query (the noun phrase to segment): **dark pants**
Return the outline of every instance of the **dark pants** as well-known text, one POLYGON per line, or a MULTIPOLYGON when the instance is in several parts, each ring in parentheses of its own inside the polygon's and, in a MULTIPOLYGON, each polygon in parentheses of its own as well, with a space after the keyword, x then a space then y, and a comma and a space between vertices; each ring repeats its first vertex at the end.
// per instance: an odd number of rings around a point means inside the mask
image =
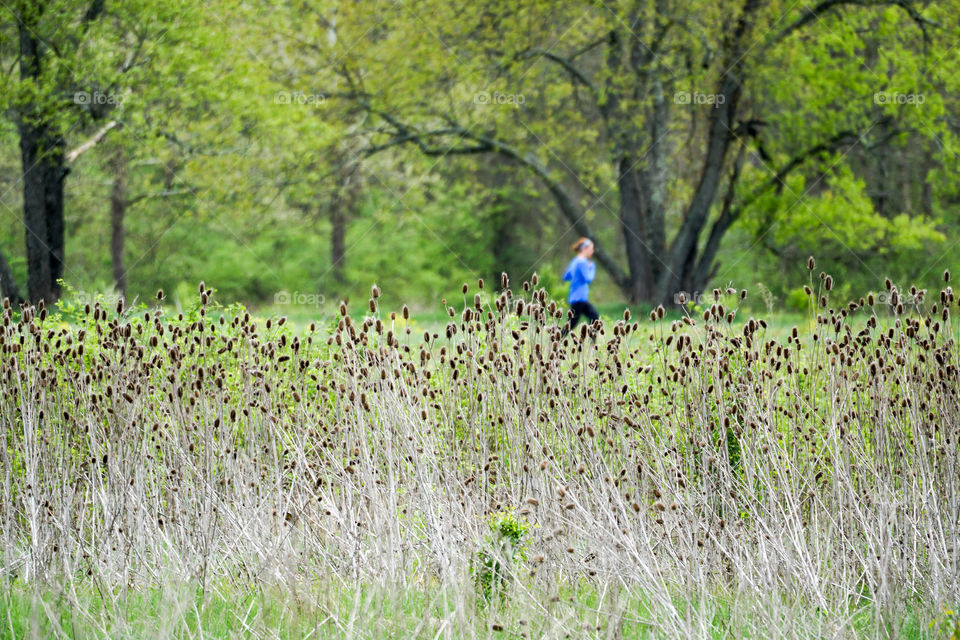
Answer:
POLYGON ((599 318, 599 314, 593 305, 587 301, 579 301, 571 304, 571 310, 573 314, 568 326, 564 328, 563 335, 566 335, 569 331, 575 327, 583 316, 587 317, 591 323, 599 318))

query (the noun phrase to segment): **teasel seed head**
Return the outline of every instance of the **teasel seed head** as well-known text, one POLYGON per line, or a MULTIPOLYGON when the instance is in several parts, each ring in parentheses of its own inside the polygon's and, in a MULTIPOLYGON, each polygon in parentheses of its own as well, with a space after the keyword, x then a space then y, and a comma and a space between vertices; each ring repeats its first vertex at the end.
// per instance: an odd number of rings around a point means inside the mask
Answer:
POLYGON ((402 308, 402 316, 404 320, 408 320, 410 316, 410 311, 408 306, 404 305, 402 308))
POLYGON ((815 260, 813 256, 809 256, 807 263, 808 270, 813 271, 815 268, 815 264, 816 266, 815 260))

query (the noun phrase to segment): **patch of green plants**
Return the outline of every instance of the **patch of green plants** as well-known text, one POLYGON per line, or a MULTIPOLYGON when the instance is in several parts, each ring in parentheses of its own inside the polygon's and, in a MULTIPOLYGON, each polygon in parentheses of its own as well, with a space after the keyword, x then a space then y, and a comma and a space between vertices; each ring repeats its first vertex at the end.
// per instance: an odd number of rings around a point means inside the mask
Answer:
POLYGON ((490 514, 487 519, 487 533, 483 541, 483 546, 475 555, 471 569, 481 602, 486 604, 496 601, 501 601, 505 598, 511 581, 516 578, 519 565, 526 559, 527 535, 530 529, 529 523, 511 511, 490 514))

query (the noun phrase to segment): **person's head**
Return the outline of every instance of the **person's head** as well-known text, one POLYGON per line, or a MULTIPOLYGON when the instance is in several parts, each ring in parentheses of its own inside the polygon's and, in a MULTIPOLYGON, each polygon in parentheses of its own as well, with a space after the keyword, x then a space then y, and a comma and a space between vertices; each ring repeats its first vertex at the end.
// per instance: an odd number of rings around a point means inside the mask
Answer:
POLYGON ((573 251, 579 256, 590 259, 594 252, 594 245, 593 241, 585 237, 580 237, 572 246, 573 251))

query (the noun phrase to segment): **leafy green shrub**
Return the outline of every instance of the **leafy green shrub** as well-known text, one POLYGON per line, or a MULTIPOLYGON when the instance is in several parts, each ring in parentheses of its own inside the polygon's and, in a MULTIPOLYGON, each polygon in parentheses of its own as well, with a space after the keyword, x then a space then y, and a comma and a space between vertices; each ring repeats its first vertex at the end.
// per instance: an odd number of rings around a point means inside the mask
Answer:
POLYGON ((945 638, 948 640, 960 640, 960 614, 949 608, 944 608, 943 616, 931 621, 929 626, 935 633, 934 637, 945 638))
POLYGON ((526 536, 530 527, 529 523, 510 512, 492 513, 488 518, 488 533, 485 539, 483 548, 476 553, 472 569, 477 587, 484 603, 503 598, 510 580, 515 574, 516 564, 525 558, 526 536))
POLYGON ((790 290, 787 294, 785 300, 785 305, 789 310, 799 312, 805 312, 809 310, 810 300, 808 295, 805 291, 803 287, 799 287, 790 290))

